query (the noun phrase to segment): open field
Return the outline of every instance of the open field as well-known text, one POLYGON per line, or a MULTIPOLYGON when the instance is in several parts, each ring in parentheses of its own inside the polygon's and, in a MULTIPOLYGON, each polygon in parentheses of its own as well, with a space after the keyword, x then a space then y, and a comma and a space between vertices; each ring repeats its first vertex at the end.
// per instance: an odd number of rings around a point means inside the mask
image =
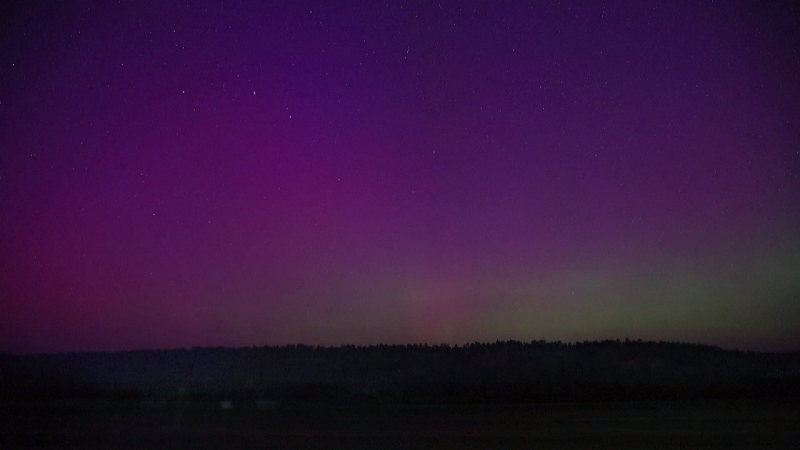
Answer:
POLYGON ((302 448, 311 449, 344 448, 448 448, 471 449, 512 448, 795 448, 800 439, 800 409, 797 405, 749 402, 693 402, 676 403, 551 404, 518 406, 476 406, 311 407, 307 406, 281 407, 268 411, 246 409, 219 411, 219 404, 197 403, 188 405, 162 404, 143 406, 139 403, 31 404, 4 404, 0 423, 0 448, 68 448, 79 449, 122 448, 302 448))

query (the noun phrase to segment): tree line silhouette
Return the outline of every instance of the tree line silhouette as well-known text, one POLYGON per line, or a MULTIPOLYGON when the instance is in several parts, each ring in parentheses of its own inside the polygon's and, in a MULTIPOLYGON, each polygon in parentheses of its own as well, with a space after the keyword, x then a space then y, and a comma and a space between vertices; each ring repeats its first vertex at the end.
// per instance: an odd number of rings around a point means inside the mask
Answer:
POLYGON ((388 403, 397 404, 524 403, 570 401, 725 399, 746 398, 800 400, 800 353, 745 352, 687 343, 606 340, 571 343, 502 341, 455 346, 426 344, 322 347, 302 345, 239 348, 199 347, 188 349, 34 355, 0 355, 0 401, 39 401, 89 399, 128 400, 174 400, 265 399, 281 403, 328 404, 388 403))

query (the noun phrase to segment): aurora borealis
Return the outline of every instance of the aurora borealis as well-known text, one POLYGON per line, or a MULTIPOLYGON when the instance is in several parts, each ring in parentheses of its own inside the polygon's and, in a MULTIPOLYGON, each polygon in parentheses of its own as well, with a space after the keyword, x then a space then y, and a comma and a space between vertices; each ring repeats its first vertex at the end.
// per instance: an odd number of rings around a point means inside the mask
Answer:
POLYGON ((502 340, 583 340, 624 338, 687 341, 757 350, 800 350, 800 32, 797 7, 777 2, 530 2, 515 1, 411 2, 227 2, 202 0, 197 2, 27 2, 3 7, 0 94, 0 353, 290 344, 459 343, 502 340))

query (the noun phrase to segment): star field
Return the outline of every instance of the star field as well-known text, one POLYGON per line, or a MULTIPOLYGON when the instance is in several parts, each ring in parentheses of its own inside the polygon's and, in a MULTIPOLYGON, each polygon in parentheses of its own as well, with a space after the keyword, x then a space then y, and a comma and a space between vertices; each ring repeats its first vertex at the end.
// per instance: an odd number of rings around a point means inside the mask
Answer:
POLYGON ((0 310, 0 351, 25 352, 188 347, 198 345, 344 344, 631 338, 689 341, 751 349, 798 349, 800 313, 800 199, 798 177, 800 158, 800 39, 796 6, 750 2, 546 2, 529 6, 524 2, 119 2, 80 2, 5 5, 0 64, 0 310))

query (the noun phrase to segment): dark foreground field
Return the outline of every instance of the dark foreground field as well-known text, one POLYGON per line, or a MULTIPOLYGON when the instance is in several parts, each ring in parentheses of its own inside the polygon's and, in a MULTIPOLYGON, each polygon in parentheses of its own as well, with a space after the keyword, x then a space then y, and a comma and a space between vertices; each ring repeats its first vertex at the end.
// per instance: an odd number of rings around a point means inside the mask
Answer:
POLYGON ((78 449, 125 448, 165 448, 188 449, 235 448, 306 448, 310 449, 393 448, 442 448, 465 449, 514 448, 631 448, 635 449, 710 448, 797 448, 800 441, 800 409, 794 404, 736 402, 548 404, 519 406, 406 406, 350 408, 346 407, 278 407, 272 410, 219 410, 219 404, 196 403, 180 408, 176 404, 96 403, 48 405, 8 404, 2 406, 0 425, 0 448, 69 448, 78 449))

